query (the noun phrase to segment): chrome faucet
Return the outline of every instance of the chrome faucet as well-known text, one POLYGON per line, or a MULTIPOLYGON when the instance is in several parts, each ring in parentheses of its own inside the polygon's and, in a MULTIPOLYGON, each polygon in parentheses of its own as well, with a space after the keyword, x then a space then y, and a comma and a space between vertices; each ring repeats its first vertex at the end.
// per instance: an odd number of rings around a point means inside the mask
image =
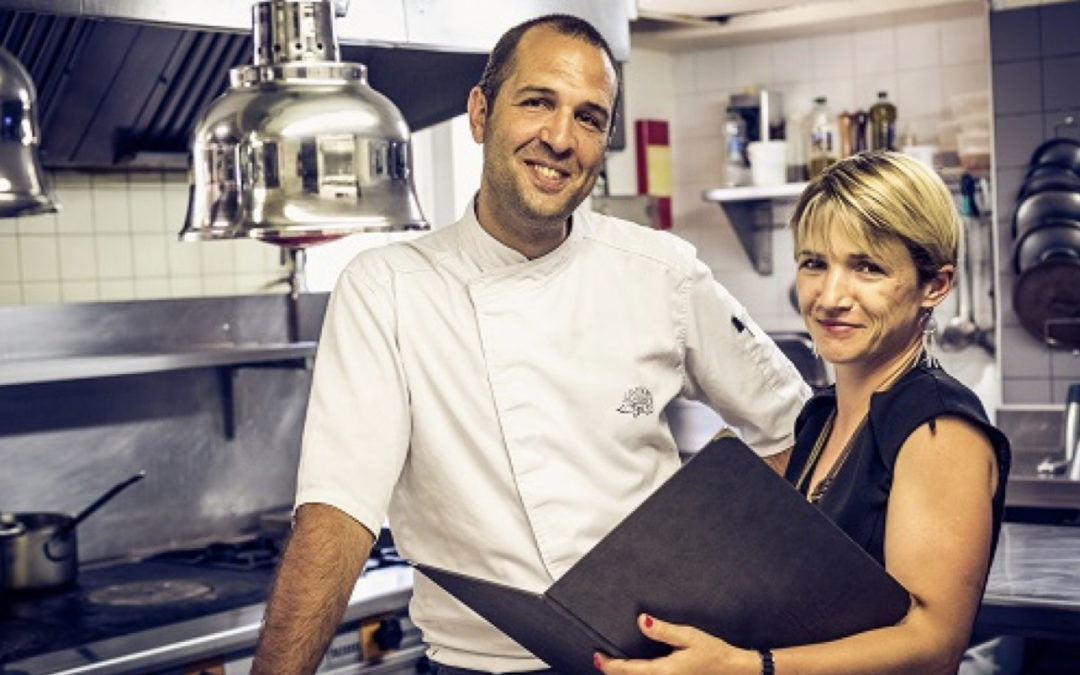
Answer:
POLYGON ((1080 481, 1080 453, 1077 446, 1080 441, 1080 384, 1071 384, 1068 389, 1064 416, 1063 433, 1063 459, 1046 458, 1038 465, 1037 470, 1040 475, 1058 475, 1065 474, 1068 479, 1080 481))

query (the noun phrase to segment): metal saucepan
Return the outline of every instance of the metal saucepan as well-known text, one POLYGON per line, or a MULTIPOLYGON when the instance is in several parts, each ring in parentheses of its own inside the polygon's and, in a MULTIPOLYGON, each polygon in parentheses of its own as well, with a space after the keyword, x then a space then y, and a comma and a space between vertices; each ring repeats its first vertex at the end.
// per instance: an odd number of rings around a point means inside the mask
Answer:
POLYGON ((74 516, 59 513, 43 512, 17 513, 8 512, 0 513, 0 591, 37 591, 60 587, 73 583, 77 576, 78 564, 76 526, 121 491, 144 477, 146 472, 142 471, 119 483, 74 516))

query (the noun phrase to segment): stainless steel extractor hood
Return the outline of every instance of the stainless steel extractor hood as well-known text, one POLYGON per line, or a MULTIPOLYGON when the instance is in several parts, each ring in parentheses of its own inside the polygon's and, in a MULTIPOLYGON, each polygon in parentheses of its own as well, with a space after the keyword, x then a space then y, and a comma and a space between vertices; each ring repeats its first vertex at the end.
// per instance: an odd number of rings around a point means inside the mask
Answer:
MULTIPOLYGON (((252 62, 251 0, 0 0, 0 44, 24 64, 37 86, 42 130, 42 161, 46 168, 187 168, 190 138, 200 112, 227 89, 229 69, 252 62)), ((489 50, 502 31, 521 20, 543 13, 566 12, 587 18, 606 35, 618 60, 629 58, 629 10, 626 1, 599 0, 351 0, 348 13, 337 25, 342 61, 367 65, 370 85, 394 102, 413 132, 463 113, 468 90, 477 82, 489 50)))

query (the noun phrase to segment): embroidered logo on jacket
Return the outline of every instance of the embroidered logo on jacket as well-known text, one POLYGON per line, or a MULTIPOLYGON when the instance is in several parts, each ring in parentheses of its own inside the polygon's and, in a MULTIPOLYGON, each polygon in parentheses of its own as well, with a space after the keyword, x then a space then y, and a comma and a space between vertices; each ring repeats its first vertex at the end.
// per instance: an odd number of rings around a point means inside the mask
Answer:
POLYGON ((642 386, 631 387, 625 394, 621 405, 617 409, 618 413, 631 414, 635 418, 641 415, 651 415, 654 411, 653 399, 651 392, 646 388, 642 386))

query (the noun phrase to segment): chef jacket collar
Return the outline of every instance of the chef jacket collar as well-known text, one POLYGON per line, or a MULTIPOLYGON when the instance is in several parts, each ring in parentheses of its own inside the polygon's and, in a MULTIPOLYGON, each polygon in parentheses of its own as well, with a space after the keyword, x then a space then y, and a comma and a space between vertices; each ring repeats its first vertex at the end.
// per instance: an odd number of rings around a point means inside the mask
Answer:
POLYGON ((585 211, 580 208, 571 215, 568 236, 561 244, 548 254, 532 260, 520 252, 504 244, 496 239, 481 226, 476 216, 475 196, 463 216, 462 238, 465 251, 477 266, 481 273, 485 273, 520 266, 546 267, 550 262, 563 259, 581 237, 582 225, 586 219, 585 211))

